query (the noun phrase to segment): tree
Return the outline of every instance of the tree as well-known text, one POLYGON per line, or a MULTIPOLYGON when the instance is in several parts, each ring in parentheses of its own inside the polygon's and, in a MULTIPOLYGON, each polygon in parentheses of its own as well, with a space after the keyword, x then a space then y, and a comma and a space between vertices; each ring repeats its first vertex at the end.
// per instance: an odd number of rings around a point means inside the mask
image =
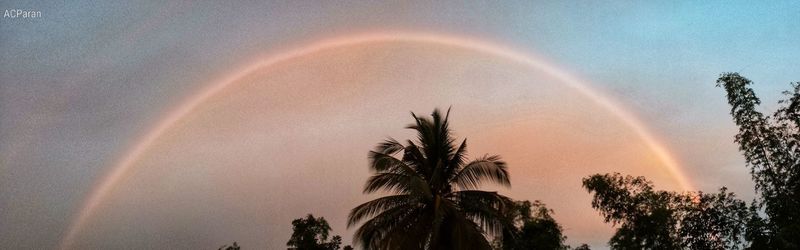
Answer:
POLYGON ((682 193, 654 190, 653 184, 642 177, 623 176, 618 173, 593 175, 583 180, 583 186, 590 192, 594 192, 592 203, 592 207, 599 210, 605 221, 619 227, 609 243, 613 249, 737 249, 741 247, 745 236, 745 229, 748 221, 753 215, 744 202, 738 199, 723 187, 718 194, 708 194, 701 192, 692 192, 682 193))
POLYGON ((328 223, 323 217, 315 218, 312 214, 308 214, 305 218, 296 219, 292 221, 293 229, 293 233, 290 239, 287 243, 288 249, 311 250, 336 250, 340 249, 341 241, 341 237, 337 235, 332 237, 332 239, 328 242, 328 238, 331 228, 328 223))
POLYGON ((573 249, 576 250, 590 250, 590 247, 586 244, 581 244, 581 245, 573 249))
POLYGON ((217 250, 240 250, 240 246, 236 243, 238 242, 232 242, 234 243, 230 246, 224 245, 217 250))
POLYGON ((439 110, 434 110, 431 117, 417 117, 413 112, 414 123, 406 127, 417 132, 417 141, 408 140, 405 144, 390 138, 379 144, 375 150, 369 152, 370 168, 374 173, 366 182, 364 193, 383 191, 392 194, 361 204, 350 211, 348 222, 348 228, 364 221, 354 234, 357 243, 369 249, 490 249, 487 235, 495 235, 511 223, 504 219, 503 212, 514 204, 510 199, 495 192, 478 190, 481 184, 488 182, 510 187, 509 176, 505 162, 501 161, 499 156, 486 156, 467 162, 466 156, 467 148, 466 139, 456 146, 448 121, 449 111, 443 117, 439 110))
POLYGON ((502 235, 495 239, 495 248, 506 250, 528 250, 545 249, 549 250, 568 249, 568 246, 563 243, 566 239, 562 232, 562 228, 551 215, 553 211, 547 208, 545 204, 539 201, 531 202, 527 201, 517 201, 510 211, 506 213, 514 223, 514 227, 507 228, 502 235))
POLYGON ((726 90, 728 102, 731 106, 731 114, 735 123, 740 129, 735 138, 750 170, 758 195, 760 193, 759 208, 763 208, 767 218, 762 219, 752 218, 747 237, 753 244, 774 249, 800 249, 800 108, 800 83, 792 83, 792 90, 783 92, 788 98, 779 102, 780 106, 772 116, 765 115, 755 109, 760 105, 760 100, 750 86, 752 82, 736 73, 723 73, 717 81, 717 86, 726 90))

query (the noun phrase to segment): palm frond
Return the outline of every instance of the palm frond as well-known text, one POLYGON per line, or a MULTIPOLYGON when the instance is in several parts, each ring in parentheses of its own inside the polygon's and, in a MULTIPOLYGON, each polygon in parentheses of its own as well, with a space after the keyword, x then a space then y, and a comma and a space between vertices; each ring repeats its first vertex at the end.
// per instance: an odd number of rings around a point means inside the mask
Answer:
POLYGON ((378 152, 389 155, 392 155, 404 149, 405 147, 404 145, 393 138, 390 137, 385 140, 377 146, 375 151, 378 152))
POLYGON ((479 250, 491 249, 490 244, 480 227, 475 222, 464 216, 453 216, 451 219, 453 224, 449 239, 450 239, 449 246, 450 249, 479 250))
POLYGON ((427 159, 424 153, 413 141, 409 140, 407 146, 404 151, 403 161, 408 165, 417 171, 424 179, 429 180, 432 174, 432 169, 427 166, 427 159))
POLYGON ((383 239, 378 249, 419 250, 426 249, 426 246, 430 237, 430 226, 428 222, 432 220, 432 215, 426 212, 425 208, 416 209, 416 213, 405 218, 400 222, 394 228, 387 232, 387 234, 383 239))
POLYGON ((496 235, 500 234, 505 227, 513 226, 513 219, 506 215, 514 205, 513 200, 498 193, 478 190, 466 190, 450 193, 447 197, 454 200, 458 205, 461 211, 465 213, 467 217, 478 223, 484 230, 491 234, 496 235))
POLYGON ((447 172, 448 180, 452 179, 451 177, 459 171, 464 164, 467 156, 467 141, 465 138, 455 152, 448 156, 449 157, 448 162, 449 168, 448 166, 449 174, 447 172))
POLYGON ((397 207, 413 203, 417 200, 411 195, 402 194, 400 195, 394 195, 382 197, 373 200, 362 204, 352 209, 348 217, 348 222, 347 227, 349 228, 365 218, 397 207))
POLYGON ((403 161, 394 157, 392 155, 381 152, 373 151, 368 152, 368 157, 370 161, 370 168, 377 172, 391 172, 408 174, 412 174, 417 172, 412 169, 403 161))
POLYGON ((506 186, 510 186, 510 180, 505 161, 501 161, 499 156, 493 155, 495 156, 485 156, 469 163, 453 177, 452 181, 463 190, 479 188, 477 187, 485 181, 489 181, 506 186))
POLYGON ((435 138, 433 132, 433 127, 432 122, 430 119, 423 117, 417 117, 412 111, 412 116, 415 120, 415 123, 408 125, 406 128, 415 130, 417 133, 417 138, 423 148, 429 148, 430 144, 431 143, 435 142, 435 138))
POLYGON ((431 196, 431 192, 426 182, 415 175, 411 175, 396 173, 387 172, 376 174, 367 179, 363 192, 366 193, 372 193, 381 190, 395 193, 416 195, 422 198, 428 198, 431 196))
POLYGON ((382 212, 364 223, 354 234, 355 243, 364 246, 365 249, 396 249, 390 246, 392 242, 387 240, 398 229, 408 228, 413 221, 419 217, 421 211, 418 207, 408 206, 399 206, 382 212))

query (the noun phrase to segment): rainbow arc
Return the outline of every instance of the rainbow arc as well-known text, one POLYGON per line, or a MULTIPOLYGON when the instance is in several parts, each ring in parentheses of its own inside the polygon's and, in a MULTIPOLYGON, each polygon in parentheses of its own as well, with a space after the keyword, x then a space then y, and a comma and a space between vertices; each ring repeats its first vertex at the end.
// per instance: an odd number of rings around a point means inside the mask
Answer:
POLYGON ((552 76, 570 88, 590 99, 613 114, 627 125, 636 135, 640 137, 662 162, 664 166, 682 188, 686 190, 694 189, 678 162, 652 132, 646 128, 643 122, 619 104, 595 89, 579 78, 553 65, 542 58, 490 43, 457 36, 422 33, 404 33, 375 33, 354 35, 322 40, 309 45, 266 56, 217 80, 210 83, 159 119, 149 131, 133 143, 132 147, 121 156, 105 177, 100 180, 93 189, 72 222, 61 242, 61 249, 69 249, 93 213, 118 183, 128 175, 135 164, 146 151, 167 131, 175 124, 193 111, 208 99, 220 91, 236 83, 241 79, 268 67, 296 58, 335 48, 385 42, 412 42, 456 47, 485 53, 516 62, 541 71, 552 76))

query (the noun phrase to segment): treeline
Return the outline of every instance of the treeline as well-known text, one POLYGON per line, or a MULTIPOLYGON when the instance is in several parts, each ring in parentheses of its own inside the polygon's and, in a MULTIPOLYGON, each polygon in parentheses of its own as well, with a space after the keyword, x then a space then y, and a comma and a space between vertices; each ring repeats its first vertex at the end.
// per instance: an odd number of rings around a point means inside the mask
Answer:
MULTIPOLYGON (((794 83, 774 113, 768 116, 757 110, 761 102, 750 86, 752 82, 736 73, 724 73, 717 79, 717 86, 725 89, 733 120, 740 129, 735 139, 754 180, 757 198, 750 202, 742 201, 722 186, 716 193, 692 192, 675 192, 655 190, 652 183, 644 178, 612 173, 591 175, 583 179, 582 186, 593 195, 591 205, 617 230, 607 244, 613 249, 800 249, 800 132, 800 84, 794 83)), ((348 227, 355 227, 354 244, 365 249, 490 249, 506 250, 529 249, 590 249, 585 243, 574 248, 565 244, 562 227, 552 217, 552 211, 539 201, 515 201, 498 193, 479 190, 482 184, 490 183, 511 186, 506 164, 497 154, 467 160, 467 140, 457 141, 452 135, 448 122, 449 108, 445 114, 435 109, 430 117, 419 117, 412 113, 414 122, 406 127, 417 132, 416 140, 398 141, 390 137, 369 152, 370 168, 373 174, 367 181, 363 190, 366 194, 378 192, 391 194, 362 204, 352 209, 348 217, 348 227)), ((329 237, 330 227, 323 217, 316 218, 311 214, 292 222, 294 232, 287 244, 290 249, 339 250, 342 244, 340 235, 329 237)))

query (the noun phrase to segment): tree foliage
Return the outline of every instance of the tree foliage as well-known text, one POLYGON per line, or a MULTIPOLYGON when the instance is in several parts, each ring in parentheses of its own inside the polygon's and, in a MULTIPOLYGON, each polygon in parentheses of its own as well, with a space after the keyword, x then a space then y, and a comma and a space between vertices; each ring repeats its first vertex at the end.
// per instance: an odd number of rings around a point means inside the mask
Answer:
POLYGON ((764 220, 752 219, 748 237, 756 245, 777 249, 800 249, 800 165, 800 149, 799 145, 800 135, 800 84, 796 83, 792 84, 792 90, 783 92, 788 98, 779 102, 782 106, 772 115, 764 115, 756 109, 762 103, 750 86, 752 82, 736 73, 724 73, 717 81, 717 86, 723 87, 727 93, 728 102, 731 106, 731 114, 740 131, 735 138, 750 170, 756 189, 760 196, 759 204, 767 216, 764 220))
POLYGON ((232 242, 234 243, 230 246, 226 245, 221 246, 223 247, 218 248, 218 250, 240 250, 240 246, 236 243, 238 242, 232 242))
POLYGON ((590 250, 590 247, 586 244, 582 244, 577 247, 573 249, 575 250, 590 250))
POLYGON ((528 201, 517 201, 510 211, 506 213, 510 220, 514 222, 514 227, 507 228, 502 235, 495 240, 495 249, 510 250, 549 250, 568 249, 568 246, 563 243, 566 239, 562 232, 562 228, 551 215, 553 211, 547 208, 544 203, 537 201, 532 202, 528 201))
POLYGON ((339 250, 342 242, 341 237, 337 235, 328 240, 329 234, 331 228, 328 223, 323 217, 315 218, 312 214, 308 214, 305 218, 296 219, 292 221, 293 229, 293 233, 290 239, 287 243, 288 249, 311 250, 339 250))
POLYGON ((362 204, 351 210, 348 221, 348 228, 364 221, 355 233, 356 243, 368 249, 490 249, 487 235, 495 235, 511 224, 502 213, 514 204, 510 199, 497 193, 479 190, 480 185, 489 182, 506 186, 511 186, 506 164, 497 155, 480 157, 467 162, 467 145, 465 139, 458 145, 449 127, 449 110, 445 115, 435 109, 430 118, 413 116, 415 122, 407 127, 417 132, 417 140, 403 143, 391 138, 379 144, 374 150, 369 152, 370 170, 374 173, 366 182, 364 193, 386 192, 391 194, 362 204))
POLYGON ((619 227, 609 243, 613 249, 738 249, 742 247, 747 223, 752 216, 744 201, 736 199, 735 195, 722 188, 719 193, 711 194, 700 192, 692 192, 682 193, 654 190, 653 185, 643 177, 623 176, 617 173, 591 176, 583 180, 583 185, 588 191, 593 193, 592 207, 599 210, 605 221, 619 227))

